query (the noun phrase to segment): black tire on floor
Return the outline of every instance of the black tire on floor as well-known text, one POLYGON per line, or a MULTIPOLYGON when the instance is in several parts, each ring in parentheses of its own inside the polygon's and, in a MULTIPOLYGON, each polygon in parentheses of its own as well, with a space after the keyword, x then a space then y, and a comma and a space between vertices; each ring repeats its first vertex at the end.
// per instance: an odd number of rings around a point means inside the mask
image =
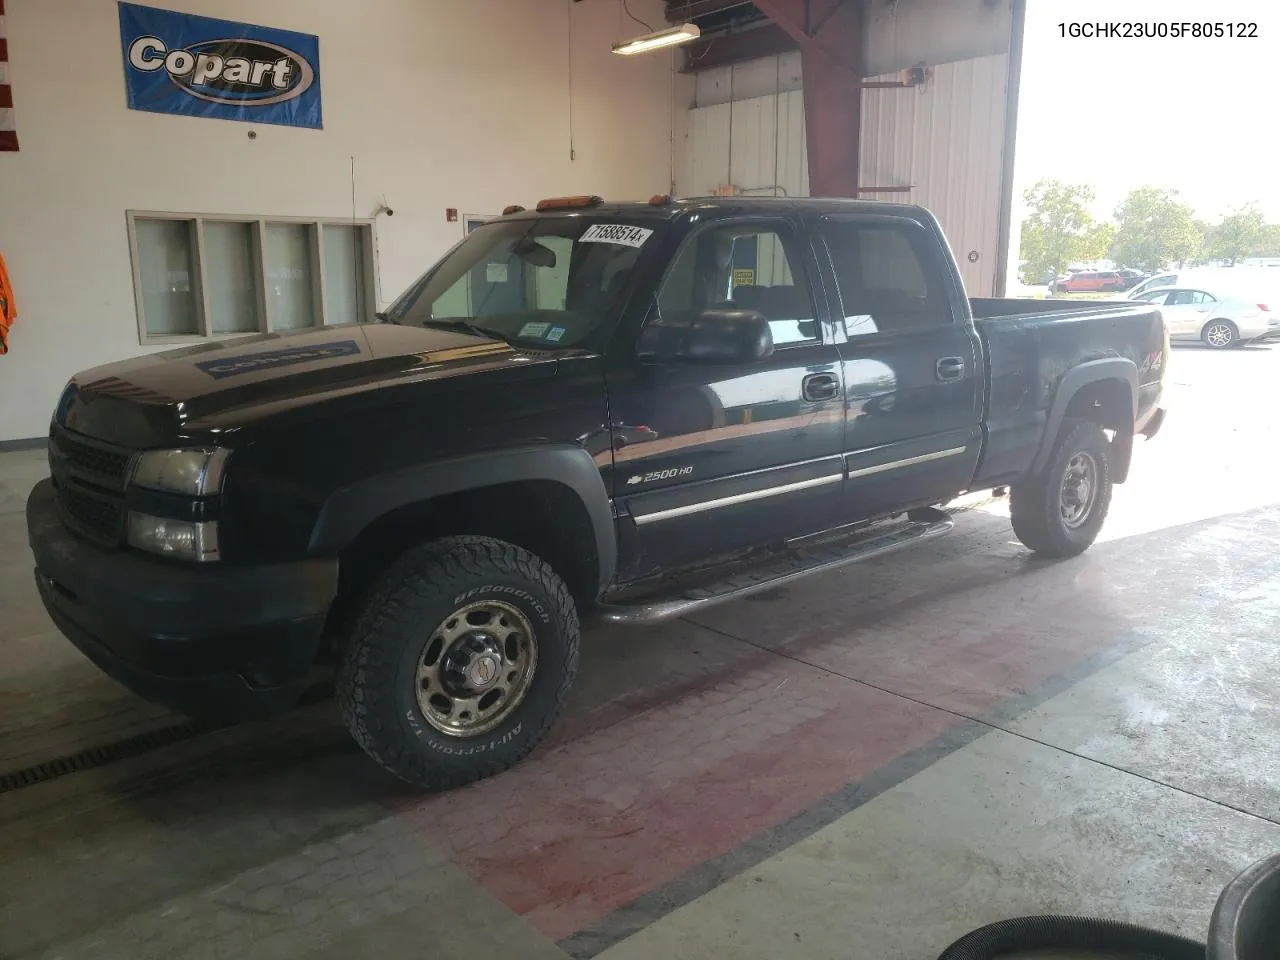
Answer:
MULTIPOLYGON (((339 706, 348 729, 363 749, 387 771, 414 785, 435 791, 452 788, 502 771, 524 758, 549 728, 563 706, 578 668, 580 638, 578 614, 567 586, 547 564, 529 552, 500 540, 466 536, 439 539, 403 554, 369 591, 340 657, 336 683, 339 706), (531 629, 535 657, 523 696, 496 726, 471 736, 439 730, 418 700, 425 660, 458 611, 479 607, 483 618, 487 602, 499 610, 514 609, 531 629)), ((456 645, 475 640, 469 633, 452 642, 456 645)), ((436 649, 433 662, 440 663, 444 653, 436 649)))
POLYGON ((1108 510, 1113 486, 1110 459, 1110 442, 1099 424, 1086 420, 1065 419, 1060 426, 1057 440, 1044 470, 1011 486, 1010 507, 1013 529, 1019 540, 1039 555, 1052 558, 1064 558, 1080 554, 1092 544, 1100 532, 1108 510), (1070 464, 1080 455, 1091 459, 1095 467, 1095 491, 1087 512, 1075 526, 1068 525, 1063 515, 1063 490, 1070 464))

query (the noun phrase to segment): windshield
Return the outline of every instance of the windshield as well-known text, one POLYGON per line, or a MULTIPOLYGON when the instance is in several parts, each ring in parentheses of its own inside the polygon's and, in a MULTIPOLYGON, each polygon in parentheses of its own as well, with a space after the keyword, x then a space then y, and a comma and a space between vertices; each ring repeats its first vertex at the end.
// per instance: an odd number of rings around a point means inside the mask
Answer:
POLYGON ((619 298, 644 248, 660 225, 575 218, 497 221, 482 225, 394 303, 384 315, 388 322, 409 325, 458 326, 505 340, 553 349, 579 344, 619 307, 619 298))

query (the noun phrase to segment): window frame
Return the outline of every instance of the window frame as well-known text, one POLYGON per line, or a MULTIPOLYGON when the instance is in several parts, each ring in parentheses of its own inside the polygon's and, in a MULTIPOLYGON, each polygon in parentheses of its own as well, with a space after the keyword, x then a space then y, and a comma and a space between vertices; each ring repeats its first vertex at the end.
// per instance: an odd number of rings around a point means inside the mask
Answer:
POLYGON ((1201 299, 1191 299, 1184 303, 1172 303, 1166 302, 1165 306, 1196 306, 1216 303, 1220 301, 1207 291, 1200 288, 1180 287, 1175 287, 1167 290, 1166 301, 1175 294, 1183 293, 1194 297, 1198 296, 1201 299))
POLYGON ((660 300, 661 294, 674 268, 687 248, 706 232, 718 229, 746 227, 758 234, 773 233, 778 237, 795 285, 807 284, 818 332, 817 338, 775 345, 774 352, 797 349, 811 349, 816 346, 828 346, 833 344, 831 323, 827 315, 825 291, 821 287, 823 281, 821 266, 817 262, 807 230, 793 218, 771 214, 740 216, 727 216, 706 221, 687 231, 679 240, 674 251, 662 269, 655 285, 650 307, 639 327, 634 349, 639 349, 644 330, 661 315, 660 300))
POLYGON ((380 290, 376 222, 374 218, 272 216, 199 213, 129 209, 126 213, 127 230, 139 345, 180 345, 224 340, 258 334, 291 332, 273 330, 267 293, 266 232, 268 224, 301 224, 309 227, 308 242, 312 273, 313 301, 317 305, 319 322, 316 326, 298 329, 322 329, 328 325, 325 283, 324 228, 329 227, 366 227, 359 235, 362 256, 366 314, 371 320, 376 313, 380 290), (191 225, 193 276, 198 331, 193 334, 153 334, 147 330, 136 225, 139 220, 162 220, 186 222, 191 225), (207 266, 205 255, 204 226, 208 221, 249 225, 251 231, 258 327, 254 330, 214 333, 211 328, 209 297, 205 281, 207 266))
MULTIPOLYGON (((905 338, 934 335, 940 330, 967 326, 965 315, 957 313, 955 297, 964 297, 963 286, 958 286, 958 277, 939 252, 939 236, 924 223, 911 217, 880 214, 847 213, 822 216, 813 223, 810 232, 815 251, 824 262, 823 269, 830 285, 829 308, 839 343, 848 345, 887 342, 905 338), (918 231, 929 249, 928 260, 920 264, 927 279, 930 268, 937 269, 939 290, 949 321, 944 324, 848 336, 844 298, 840 288, 839 273, 827 236, 827 227, 846 224, 874 224, 899 227, 907 231, 918 231)), ((1068 279, 1076 275, 1067 274, 1068 279)))

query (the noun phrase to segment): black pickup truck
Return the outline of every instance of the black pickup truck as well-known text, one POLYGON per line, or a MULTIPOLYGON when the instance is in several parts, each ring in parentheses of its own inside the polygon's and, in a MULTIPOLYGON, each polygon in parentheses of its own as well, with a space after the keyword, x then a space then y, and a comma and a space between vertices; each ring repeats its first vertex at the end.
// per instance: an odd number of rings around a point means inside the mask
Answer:
POLYGON ((617 204, 580 196, 512 209, 471 233, 372 323, 204 343, 81 372, 65 388, 48 437, 51 476, 33 489, 26 511, 39 591, 54 622, 93 662, 144 697, 220 722, 285 711, 328 669, 352 735, 386 770, 423 787, 448 788, 503 769, 528 754, 561 709, 579 664, 579 613, 621 623, 650 623, 945 534, 953 523, 940 507, 964 492, 1009 486, 1014 533, 1034 552, 1060 558, 1086 550, 1103 524, 1113 484, 1125 481, 1135 438, 1158 430, 1168 339, 1160 313, 1146 304, 970 300, 936 219, 919 207, 853 201, 738 198, 617 204))

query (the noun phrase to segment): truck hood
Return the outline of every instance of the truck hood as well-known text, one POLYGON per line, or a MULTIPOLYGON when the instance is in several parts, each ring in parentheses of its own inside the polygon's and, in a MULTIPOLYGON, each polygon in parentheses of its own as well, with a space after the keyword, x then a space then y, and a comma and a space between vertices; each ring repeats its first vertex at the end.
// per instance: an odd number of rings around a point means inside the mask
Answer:
POLYGON ((207 430, 225 431, 283 410, 308 405, 343 394, 405 383, 445 379, 482 373, 502 379, 527 379, 554 375, 561 352, 522 351, 501 341, 450 330, 382 324, 363 324, 249 337, 170 350, 97 367, 77 374, 60 401, 55 418, 60 425, 107 441, 132 446, 148 446, 207 430))

